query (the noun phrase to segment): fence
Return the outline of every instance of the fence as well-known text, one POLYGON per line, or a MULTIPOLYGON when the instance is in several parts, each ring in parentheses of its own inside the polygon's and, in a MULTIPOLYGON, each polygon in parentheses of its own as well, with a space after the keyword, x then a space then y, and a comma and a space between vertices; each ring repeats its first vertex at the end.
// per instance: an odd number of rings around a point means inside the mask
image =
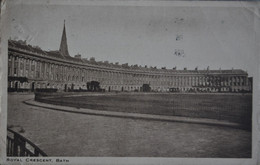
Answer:
POLYGON ((47 156, 47 154, 45 153, 39 148, 29 140, 12 130, 10 129, 8 129, 7 136, 7 156, 11 156, 9 157, 16 156, 26 156, 30 157, 32 156, 36 157, 41 156, 47 156))

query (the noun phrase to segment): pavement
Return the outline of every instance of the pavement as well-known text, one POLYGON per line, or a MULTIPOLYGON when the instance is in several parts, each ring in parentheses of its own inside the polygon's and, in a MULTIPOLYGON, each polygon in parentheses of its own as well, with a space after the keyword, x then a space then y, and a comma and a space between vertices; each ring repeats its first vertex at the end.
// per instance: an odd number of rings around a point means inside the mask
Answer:
POLYGON ((241 125, 237 123, 233 123, 231 122, 218 120, 201 118, 192 118, 188 117, 172 116, 158 115, 144 114, 132 113, 120 112, 116 112, 99 110, 95 110, 83 108, 78 108, 65 106, 55 105, 39 102, 38 102, 33 99, 29 99, 29 100, 24 101, 25 104, 38 107, 46 108, 51 110, 60 111, 71 113, 82 114, 91 115, 106 116, 110 117, 129 118, 139 119, 150 120, 164 121, 177 122, 181 122, 197 124, 204 124, 209 125, 220 126, 236 128, 241 128, 241 125))

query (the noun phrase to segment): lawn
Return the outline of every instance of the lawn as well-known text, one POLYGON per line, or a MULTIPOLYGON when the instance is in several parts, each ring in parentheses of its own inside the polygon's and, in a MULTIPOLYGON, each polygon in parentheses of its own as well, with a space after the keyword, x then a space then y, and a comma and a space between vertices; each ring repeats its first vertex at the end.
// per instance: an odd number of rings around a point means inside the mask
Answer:
POLYGON ((96 110, 102 110, 123 112, 140 113, 146 114, 169 115, 192 117, 206 118, 229 121, 249 125, 251 125, 252 103, 252 95, 234 94, 167 94, 141 93, 121 93, 113 95, 107 94, 101 95, 95 96, 95 95, 63 97, 49 98, 47 102, 54 104, 74 107, 81 108, 88 108, 96 110))
MULTIPOLYGON (((56 156, 77 157, 81 156, 94 157, 163 157, 167 158, 172 157, 216 158, 251 158, 252 132, 247 130, 201 124, 148 120, 144 120, 128 118, 121 118, 93 115, 70 113, 51 110, 46 108, 28 105, 22 102, 26 100, 32 99, 33 95, 23 95, 18 94, 12 95, 8 95, 8 126, 12 125, 12 129, 18 131, 22 128, 24 129, 23 136, 30 140, 50 156, 56 156)), ((107 101, 107 97, 117 100, 117 97, 122 98, 131 98, 138 101, 142 104, 141 100, 149 100, 148 97, 155 98, 174 98, 175 102, 178 98, 183 101, 186 97, 200 100, 201 95, 190 96, 186 95, 175 95, 157 94, 153 96, 153 94, 144 95, 128 94, 122 94, 110 96, 105 96, 85 97, 77 97, 73 99, 64 97, 63 98, 48 100, 58 104, 60 99, 66 101, 67 104, 76 105, 75 101, 86 103, 98 98, 103 98, 107 101)), ((240 101, 245 101, 244 97, 251 97, 249 96, 243 96, 240 101)), ((220 97, 207 95, 203 97, 220 97)), ((157 112, 154 108, 150 112, 157 112)), ((187 102, 186 107, 191 106, 187 102)))

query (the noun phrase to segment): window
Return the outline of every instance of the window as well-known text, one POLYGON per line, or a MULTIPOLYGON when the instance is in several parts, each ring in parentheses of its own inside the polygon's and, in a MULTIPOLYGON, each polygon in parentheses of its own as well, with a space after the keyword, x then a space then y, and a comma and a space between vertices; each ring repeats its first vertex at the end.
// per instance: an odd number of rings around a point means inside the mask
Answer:
POLYGON ((30 64, 26 63, 26 70, 29 70, 29 65, 30 64))
POLYGON ((24 66, 23 63, 20 63, 20 70, 23 70, 24 66))
POLYGON ((11 73, 11 67, 8 67, 8 75, 12 74, 11 73))
MULTIPOLYGON (((39 78, 40 77, 39 72, 40 71, 36 71, 36 78, 39 78)), ((47 74, 48 74, 48 73, 47 72, 47 74)))

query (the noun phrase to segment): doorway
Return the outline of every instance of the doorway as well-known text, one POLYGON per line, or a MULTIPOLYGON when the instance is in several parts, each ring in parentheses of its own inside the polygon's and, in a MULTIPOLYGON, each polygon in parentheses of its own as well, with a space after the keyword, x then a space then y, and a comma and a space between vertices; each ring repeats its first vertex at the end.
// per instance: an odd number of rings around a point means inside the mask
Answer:
POLYGON ((34 92, 35 86, 35 82, 32 82, 31 91, 34 92))

